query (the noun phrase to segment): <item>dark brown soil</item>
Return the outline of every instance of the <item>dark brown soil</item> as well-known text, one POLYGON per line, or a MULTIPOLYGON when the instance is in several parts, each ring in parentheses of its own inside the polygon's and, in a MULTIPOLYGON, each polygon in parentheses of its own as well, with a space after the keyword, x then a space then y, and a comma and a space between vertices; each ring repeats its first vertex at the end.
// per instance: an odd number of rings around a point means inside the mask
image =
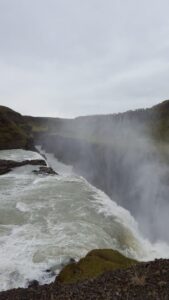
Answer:
POLYGON ((122 270, 118 270, 111 272, 107 272, 100 276, 94 279, 85 281, 85 282, 68 285, 58 283, 57 280, 53 284, 41 286, 36 285, 31 288, 25 289, 17 289, 0 293, 0 300, 36 300, 40 299, 45 300, 69 300, 82 300, 80 299, 89 300, 87 299, 94 300, 119 299, 130 300, 134 299, 143 300, 149 299, 160 300, 169 300, 169 260, 160 259, 153 262, 144 263, 140 263, 127 269, 122 270))

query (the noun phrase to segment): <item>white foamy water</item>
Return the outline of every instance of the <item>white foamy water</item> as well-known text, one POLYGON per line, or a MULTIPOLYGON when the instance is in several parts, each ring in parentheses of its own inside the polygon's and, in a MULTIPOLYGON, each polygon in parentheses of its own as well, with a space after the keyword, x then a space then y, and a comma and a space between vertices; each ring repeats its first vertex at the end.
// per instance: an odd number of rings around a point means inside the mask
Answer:
MULTIPOLYGON (((128 211, 119 206, 105 195, 104 193, 90 185, 84 178, 79 177, 72 173, 72 168, 59 163, 54 157, 47 155, 48 162, 54 166, 55 170, 59 172, 60 176, 42 176, 31 173, 37 167, 31 166, 27 166, 14 169, 12 172, 0 177, 0 290, 10 289, 16 287, 23 287, 27 286, 29 281, 36 279, 42 283, 49 282, 55 279, 53 275, 45 271, 51 269, 58 272, 63 264, 71 258, 78 259, 94 248, 110 248, 117 249, 128 256, 143 260, 158 257, 169 257, 169 246, 161 243, 154 245, 150 244, 148 240, 144 239, 139 232, 137 224, 128 211)), ((33 159, 42 158, 39 154, 33 152, 20 150, 12 150, 8 151, 0 151, 0 159, 11 159, 16 160, 33 159)))
POLYGON ((39 159, 43 159, 41 155, 39 153, 31 151, 27 151, 20 149, 17 149, 13 150, 1 150, 0 153, 0 159, 12 160, 17 161, 30 160, 39 159))

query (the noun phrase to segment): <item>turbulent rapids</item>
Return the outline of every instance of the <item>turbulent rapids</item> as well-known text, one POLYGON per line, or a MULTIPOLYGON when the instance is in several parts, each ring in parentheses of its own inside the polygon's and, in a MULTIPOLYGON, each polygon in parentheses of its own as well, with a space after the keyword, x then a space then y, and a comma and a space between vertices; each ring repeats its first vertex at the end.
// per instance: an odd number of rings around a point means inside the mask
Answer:
MULTIPOLYGON (((0 290, 5 290, 17 287, 26 287, 31 280, 37 280, 41 283, 49 282, 54 280, 54 275, 60 270, 63 265, 71 259, 78 259, 84 255, 90 250, 97 248, 111 248, 116 249, 128 256, 142 260, 148 260, 157 257, 169 257, 169 246, 163 243, 157 243, 153 245, 144 237, 140 233, 136 222, 129 212, 123 208, 119 206, 101 191, 92 186, 84 178, 74 174, 71 166, 67 166, 60 163, 51 155, 46 155, 48 164, 59 173, 59 176, 45 176, 34 174, 32 171, 38 168, 34 166, 27 166, 16 168, 11 172, 0 177, 0 280, 0 290), (46 270, 53 270, 53 273, 49 272, 46 270)), ((0 151, 0 159, 11 159, 17 161, 22 161, 26 159, 42 159, 41 155, 35 152, 20 150, 11 150, 9 151, 0 151)))

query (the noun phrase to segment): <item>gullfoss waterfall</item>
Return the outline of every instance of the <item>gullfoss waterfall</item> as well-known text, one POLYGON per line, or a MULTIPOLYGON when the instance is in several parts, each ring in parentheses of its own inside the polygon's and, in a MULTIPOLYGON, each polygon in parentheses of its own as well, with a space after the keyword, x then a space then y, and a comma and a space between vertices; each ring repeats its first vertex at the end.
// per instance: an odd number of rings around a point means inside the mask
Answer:
MULTIPOLYGON (((84 178, 74 174, 71 166, 67 166, 60 163, 51 155, 45 153, 48 164, 52 166, 59 174, 59 176, 45 176, 34 174, 32 171, 38 168, 34 166, 25 166, 16 168, 11 172, 0 177, 0 252, 0 290, 5 290, 18 287, 26 287, 31 280, 38 280, 41 284, 53 281, 56 275, 63 266, 72 259, 76 260, 83 256, 89 251, 96 248, 111 248, 116 249, 127 256, 141 260, 148 260, 159 257, 169 257, 169 245, 162 243, 151 244, 140 232, 137 223, 128 210, 119 206, 104 193, 91 185, 84 178)), ((40 154, 34 152, 21 150, 11 150, 7 151, 0 151, 0 159, 11 159, 15 160, 34 159, 43 158, 40 154)))

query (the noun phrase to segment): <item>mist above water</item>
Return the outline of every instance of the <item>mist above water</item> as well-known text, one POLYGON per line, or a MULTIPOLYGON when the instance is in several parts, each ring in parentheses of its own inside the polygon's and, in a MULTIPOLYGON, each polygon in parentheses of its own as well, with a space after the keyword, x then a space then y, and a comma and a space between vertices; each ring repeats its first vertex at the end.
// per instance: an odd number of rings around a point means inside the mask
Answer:
MULTIPOLYGON (((152 124, 148 122, 145 114, 138 113, 137 117, 131 113, 112 117, 108 116, 89 117, 76 119, 68 126, 63 123, 60 129, 60 136, 49 135, 42 139, 40 142, 46 150, 55 153, 56 157, 68 163, 73 164, 75 171, 83 176, 93 184, 106 192, 116 203, 129 210, 136 219, 138 223, 142 233, 152 241, 169 241, 169 233, 167 229, 169 224, 168 218, 169 204, 169 168, 166 158, 169 157, 169 148, 157 140, 153 140, 152 135, 152 124)), ((157 116, 155 116, 153 121, 156 122, 157 116)))

